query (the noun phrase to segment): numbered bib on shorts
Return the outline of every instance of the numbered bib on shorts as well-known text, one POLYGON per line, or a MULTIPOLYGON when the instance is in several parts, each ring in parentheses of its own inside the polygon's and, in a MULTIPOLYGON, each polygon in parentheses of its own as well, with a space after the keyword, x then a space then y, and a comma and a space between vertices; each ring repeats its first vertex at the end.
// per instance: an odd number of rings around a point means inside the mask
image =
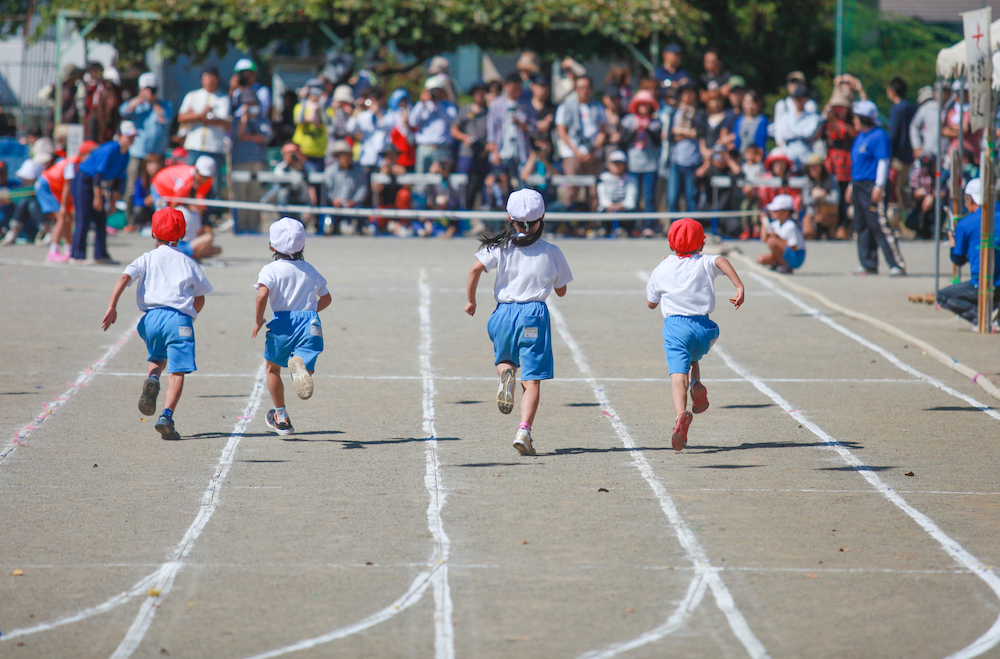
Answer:
POLYGON ((320 337, 322 336, 322 327, 316 324, 312 324, 310 327, 310 335, 320 337))
POLYGON ((524 327, 523 330, 523 337, 526 339, 538 339, 538 332, 539 328, 535 327, 524 327))
POLYGON ((182 326, 178 327, 178 337, 184 338, 188 338, 193 337, 193 328, 188 326, 182 326))

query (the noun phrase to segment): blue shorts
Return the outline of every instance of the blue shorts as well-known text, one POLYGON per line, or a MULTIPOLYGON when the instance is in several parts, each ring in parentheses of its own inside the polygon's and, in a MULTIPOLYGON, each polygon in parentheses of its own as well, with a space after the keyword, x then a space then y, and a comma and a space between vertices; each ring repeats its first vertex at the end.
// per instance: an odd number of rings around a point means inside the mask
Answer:
POLYGON ((521 381, 553 379, 554 375, 550 323, 548 309, 545 303, 536 301, 523 303, 499 303, 488 322, 487 328, 495 350, 495 365, 506 361, 521 369, 521 381))
POLYGON ((303 358, 307 370, 314 372, 316 361, 324 346, 320 320, 316 311, 280 311, 274 313, 274 317, 267 325, 268 330, 266 335, 264 356, 266 360, 282 367, 288 367, 288 360, 292 355, 303 358))
POLYGON ((688 373, 693 362, 700 361, 709 351, 719 336, 719 327, 706 315, 700 316, 669 316, 665 318, 662 334, 664 342, 664 350, 670 374, 679 373, 688 373))
POLYGON ((180 252, 193 259, 193 249, 188 241, 180 240, 182 241, 178 241, 177 248, 180 252))
POLYGON ((195 339, 193 329, 193 318, 172 308, 155 308, 146 312, 138 325, 138 332, 145 342, 149 353, 148 361, 159 362, 167 360, 167 373, 189 373, 197 370, 195 360, 195 339))
POLYGON ((803 265, 806 254, 806 249, 794 250, 790 247, 786 247, 784 252, 783 257, 787 265, 793 269, 798 269, 803 265))
POLYGON ((60 208, 60 201, 56 199, 50 188, 48 180, 41 176, 34 184, 35 193, 41 209, 41 212, 45 214, 56 213, 60 208))

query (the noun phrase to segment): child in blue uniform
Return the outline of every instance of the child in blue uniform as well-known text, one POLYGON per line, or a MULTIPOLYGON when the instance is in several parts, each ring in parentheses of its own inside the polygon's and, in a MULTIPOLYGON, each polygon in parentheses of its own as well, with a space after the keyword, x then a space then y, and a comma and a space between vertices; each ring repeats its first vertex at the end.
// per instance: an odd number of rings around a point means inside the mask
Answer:
POLYGON ((672 448, 678 452, 686 446, 688 429, 693 417, 687 409, 687 392, 690 386, 693 402, 692 411, 696 414, 706 411, 709 406, 706 387, 700 382, 700 359, 707 354, 719 335, 719 327, 707 317, 715 308, 714 278, 725 273, 737 290, 730 300, 738 310, 744 300, 744 287, 732 264, 725 257, 700 254, 706 240, 701 222, 686 217, 671 224, 668 234, 669 245, 676 254, 665 258, 653 271, 646 289, 648 308, 654 309, 660 306, 664 319, 662 334, 666 359, 670 373, 673 404, 677 415, 672 436, 672 448))
POLYGON ((267 383, 275 408, 266 412, 265 423, 281 436, 291 434, 294 430, 285 408, 283 383, 281 377, 281 367, 289 367, 296 394, 302 399, 309 399, 313 392, 312 374, 315 370, 316 360, 324 348, 321 323, 317 313, 330 305, 332 298, 327 289, 326 281, 315 268, 304 260, 305 229, 299 220, 285 217, 272 224, 269 231, 270 247, 275 260, 261 269, 256 285, 256 321, 251 338, 256 337, 264 322, 264 311, 269 301, 274 316, 267 326, 264 357, 267 361, 267 383))
POLYGON ((468 302, 464 309, 471 317, 476 311, 476 291, 481 274, 493 270, 497 272, 494 295, 498 303, 488 323, 489 335, 494 344, 496 369, 500 378, 497 397, 498 407, 503 414, 509 414, 513 407, 513 388, 517 369, 521 367, 521 422, 513 443, 514 448, 523 456, 536 454, 532 443, 531 428, 539 403, 540 381, 554 378, 549 315, 545 301, 553 289, 559 297, 565 296, 567 284, 574 278, 560 248, 540 239, 544 229, 544 202, 540 193, 531 189, 523 189, 510 194, 506 206, 510 221, 498 234, 484 237, 481 242, 482 248, 475 256, 477 260, 470 270, 467 285, 468 302))
POLYGON ((173 414, 182 392, 185 375, 196 370, 193 322, 203 307, 206 295, 213 290, 199 265, 177 249, 177 242, 184 236, 186 228, 183 215, 177 209, 165 208, 153 214, 152 231, 157 243, 157 248, 144 254, 130 264, 115 284, 102 325, 105 332, 117 319, 116 305, 125 288, 137 281, 137 305, 145 314, 139 323, 138 330, 148 349, 148 378, 144 381, 138 406, 141 413, 147 416, 155 414, 160 385, 159 378, 166 367, 170 375, 165 405, 154 428, 167 440, 181 439, 174 425, 173 414))

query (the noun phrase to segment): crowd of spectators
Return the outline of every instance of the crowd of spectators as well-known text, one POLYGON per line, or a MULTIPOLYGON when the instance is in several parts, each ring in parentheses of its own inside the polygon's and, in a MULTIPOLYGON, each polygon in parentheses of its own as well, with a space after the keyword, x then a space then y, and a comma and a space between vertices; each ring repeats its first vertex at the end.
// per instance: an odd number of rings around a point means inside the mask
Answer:
MULTIPOLYGON (((12 176, 0 168, 2 243, 56 240, 56 222, 69 222, 70 198, 44 213, 30 192, 41 177, 48 180, 65 152, 65 124, 81 124, 87 141, 97 146, 121 139, 125 123, 134 129, 121 179, 103 180, 106 215, 120 198, 125 203, 123 231, 141 230, 160 201, 153 181, 164 167, 215 161, 211 181, 182 191, 212 198, 228 183, 233 200, 370 210, 300 214, 302 221, 321 233, 365 232, 423 236, 468 231, 470 225, 449 219, 448 210, 501 210, 510 191, 527 185, 542 192, 549 211, 645 212, 749 211, 741 217, 719 213, 717 232, 742 239, 758 237, 771 218, 765 207, 779 195, 790 195, 805 238, 848 239, 863 222, 852 216, 851 179, 875 183, 881 236, 892 239, 900 231, 926 239, 933 232, 935 160, 938 156, 938 115, 946 108, 943 139, 962 155, 962 179, 975 178, 980 139, 968 130, 969 113, 924 87, 910 104, 906 82, 896 77, 884 92, 892 106, 885 129, 889 166, 886 181, 861 179, 851 154, 860 133, 882 122, 866 108, 859 125, 857 104, 868 100, 860 80, 840 75, 825 103, 798 70, 786 75, 786 94, 767 109, 761 91, 753 90, 712 47, 703 53, 700 76, 686 72, 684 49, 671 43, 651 76, 635 80, 628 66, 613 66, 600 84, 571 57, 561 61, 550 81, 535 53, 524 52, 507 78, 475 84, 461 96, 444 57, 430 60, 420 92, 383 88, 368 71, 354 71, 350 61, 340 61, 283 98, 283 110, 276 110, 252 60, 240 59, 227 82, 214 67, 202 70, 199 88, 186 93, 178 108, 160 96, 156 74, 143 73, 135 86, 123 86, 116 71, 96 65, 67 71, 61 91, 61 121, 52 138, 29 132, 33 159, 12 176), (441 210, 441 219, 413 221, 381 218, 380 208, 441 210), (265 170, 284 176, 259 181, 265 170)), ((553 231, 582 236, 664 234, 670 221, 646 218, 626 223, 619 221, 554 223, 553 231)), ((235 229, 258 231, 265 219, 257 209, 233 212, 235 229)), ((230 215, 218 209, 200 209, 219 216, 203 222, 204 232, 230 215)), ((63 167, 57 187, 74 173, 63 167)))

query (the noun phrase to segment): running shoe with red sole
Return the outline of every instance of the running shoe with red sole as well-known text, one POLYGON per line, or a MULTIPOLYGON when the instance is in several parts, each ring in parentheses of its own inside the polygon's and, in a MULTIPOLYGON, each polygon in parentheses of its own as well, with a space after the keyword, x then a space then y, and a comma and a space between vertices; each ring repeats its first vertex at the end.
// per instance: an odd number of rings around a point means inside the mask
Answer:
POLYGON ((704 412, 709 408, 709 404, 706 387, 700 382, 696 382, 692 385, 691 389, 693 404, 693 408, 692 410, 694 414, 699 414, 704 412))
POLYGON ((693 419, 692 413, 686 411, 677 418, 672 436, 672 448, 676 451, 680 451, 687 446, 687 435, 689 427, 693 419))

